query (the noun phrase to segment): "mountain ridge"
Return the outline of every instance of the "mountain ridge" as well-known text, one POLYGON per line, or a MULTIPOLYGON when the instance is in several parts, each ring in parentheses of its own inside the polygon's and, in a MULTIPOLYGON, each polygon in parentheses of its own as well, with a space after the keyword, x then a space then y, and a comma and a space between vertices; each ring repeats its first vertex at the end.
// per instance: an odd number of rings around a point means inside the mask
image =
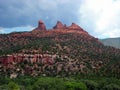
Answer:
POLYGON ((57 23, 53 29, 49 30, 47 30, 45 25, 42 20, 40 21, 37 28, 29 32, 19 33, 13 33, 2 35, 0 35, 0 52, 1 56, 0 57, 0 62, 3 70, 2 74, 8 73, 6 75, 10 76, 14 74, 18 76, 25 75, 37 76, 38 75, 65 76, 77 74, 95 74, 105 76, 112 76, 116 75, 116 77, 119 77, 120 72, 119 71, 119 65, 120 49, 116 49, 113 47, 109 47, 105 46, 96 38, 90 35, 84 30, 81 27, 74 23, 71 24, 71 26, 66 26, 60 22, 57 22, 57 23), (20 69, 19 74, 16 68, 20 69), (113 72, 109 72, 109 69, 113 70, 113 72), (6 72, 10 69, 10 73, 6 72))
POLYGON ((107 46, 111 46, 117 48, 119 48, 120 50, 120 37, 116 38, 112 38, 100 39, 100 40, 103 44, 107 46))

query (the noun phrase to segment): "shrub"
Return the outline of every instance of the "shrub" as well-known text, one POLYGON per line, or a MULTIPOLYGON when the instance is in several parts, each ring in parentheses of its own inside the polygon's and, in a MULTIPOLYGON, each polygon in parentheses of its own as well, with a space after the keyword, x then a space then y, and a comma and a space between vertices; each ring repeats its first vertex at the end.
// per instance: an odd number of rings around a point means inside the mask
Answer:
POLYGON ((65 81, 66 90, 87 90, 87 88, 85 84, 81 82, 73 82, 67 81, 66 83, 65 81))
POLYGON ((91 80, 83 80, 83 81, 86 85, 89 90, 95 90, 99 88, 99 87, 98 83, 95 82, 91 80))

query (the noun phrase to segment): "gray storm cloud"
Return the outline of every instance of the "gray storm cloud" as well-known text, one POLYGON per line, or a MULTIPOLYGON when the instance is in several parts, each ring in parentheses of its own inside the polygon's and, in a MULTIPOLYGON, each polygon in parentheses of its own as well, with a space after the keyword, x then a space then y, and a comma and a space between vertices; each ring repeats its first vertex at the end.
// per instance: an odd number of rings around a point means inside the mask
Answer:
POLYGON ((32 25, 36 25, 36 23, 39 19, 43 19, 46 23, 48 27, 50 27, 58 20, 60 20, 67 24, 69 24, 74 21, 74 22, 78 22, 78 14, 77 16, 78 6, 80 6, 75 4, 81 1, 77 0, 71 1, 65 0, 50 0, 52 1, 44 0, 13 0, 0 0, 0 27, 12 27, 21 26, 32 25))

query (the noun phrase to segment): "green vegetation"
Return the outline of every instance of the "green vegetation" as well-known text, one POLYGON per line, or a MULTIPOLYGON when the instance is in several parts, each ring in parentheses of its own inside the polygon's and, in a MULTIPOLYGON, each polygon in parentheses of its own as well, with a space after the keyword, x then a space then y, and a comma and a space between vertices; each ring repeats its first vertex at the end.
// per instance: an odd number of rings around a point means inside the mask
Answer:
POLYGON ((0 77, 0 90, 120 90, 120 79, 112 78, 111 76, 110 78, 104 77, 95 77, 97 76, 92 77, 88 76, 89 77, 85 76, 81 76, 77 78, 76 76, 74 77, 66 77, 62 78, 61 76, 61 78, 53 77, 38 77, 22 76, 24 77, 20 77, 13 79, 12 79, 5 77, 0 77))

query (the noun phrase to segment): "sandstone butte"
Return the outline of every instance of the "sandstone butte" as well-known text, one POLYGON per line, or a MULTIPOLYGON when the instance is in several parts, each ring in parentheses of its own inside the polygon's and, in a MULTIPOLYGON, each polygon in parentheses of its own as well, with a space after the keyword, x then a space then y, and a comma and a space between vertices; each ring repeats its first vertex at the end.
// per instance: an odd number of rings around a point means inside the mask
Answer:
POLYGON ((76 33, 89 34, 87 32, 83 30, 80 26, 74 23, 73 22, 70 26, 66 26, 66 24, 61 23, 63 22, 57 21, 57 22, 55 26, 51 29, 47 30, 46 27, 46 26, 42 20, 39 20, 38 25, 38 27, 33 30, 32 33, 34 33, 34 34, 40 31, 46 32, 46 34, 49 33, 54 33, 52 32, 57 33, 76 33))

